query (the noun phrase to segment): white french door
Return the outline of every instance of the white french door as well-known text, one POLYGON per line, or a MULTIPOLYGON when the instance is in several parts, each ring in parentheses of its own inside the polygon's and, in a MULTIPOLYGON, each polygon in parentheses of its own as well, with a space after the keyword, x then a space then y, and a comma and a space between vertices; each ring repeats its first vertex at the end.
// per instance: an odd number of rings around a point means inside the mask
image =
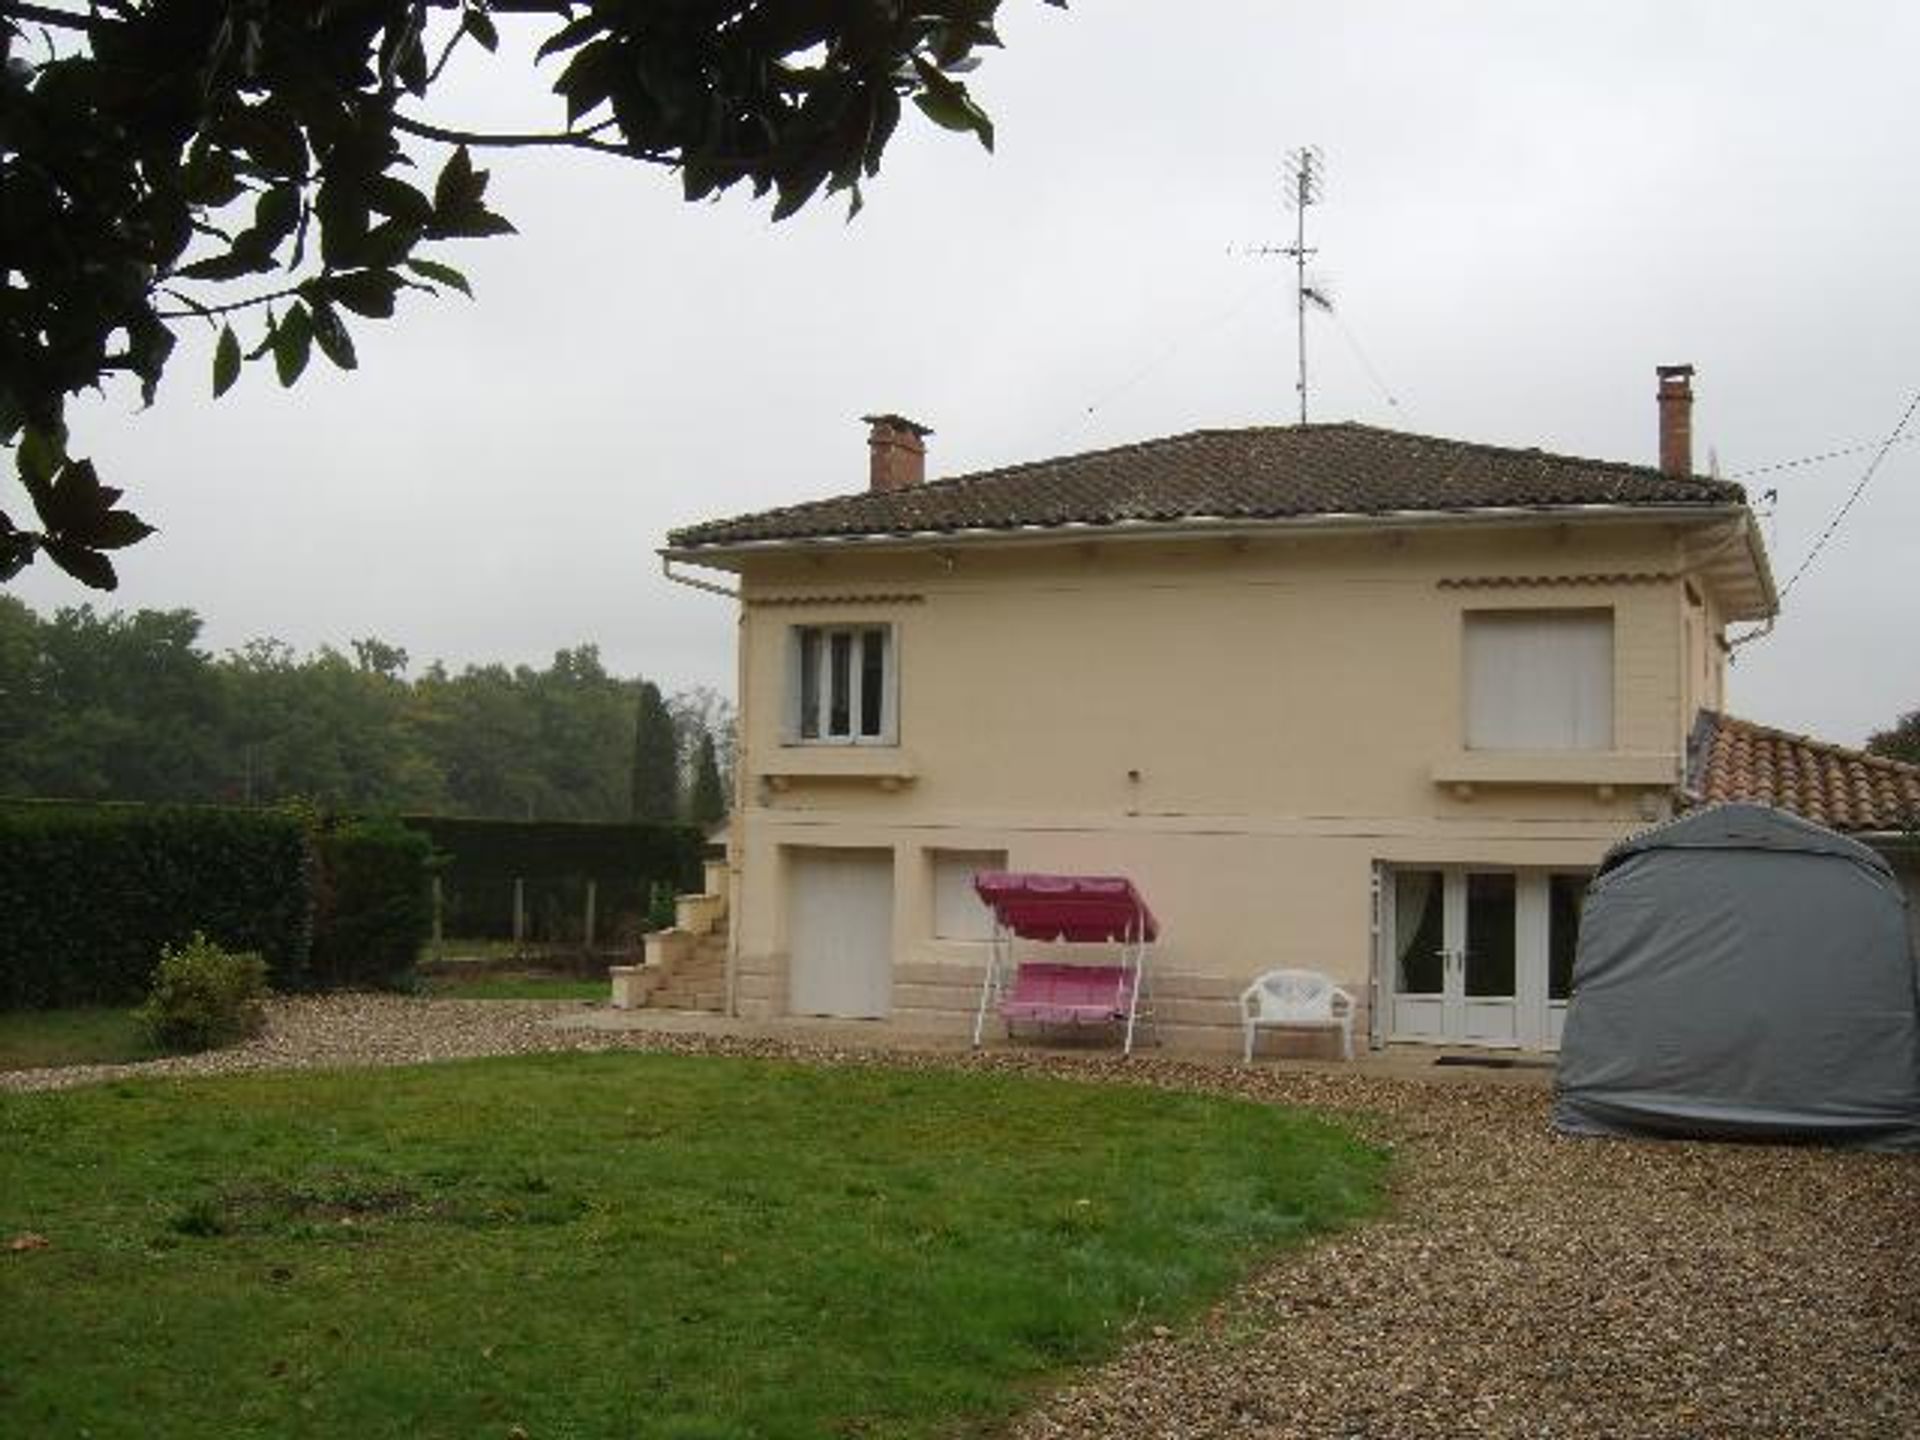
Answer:
POLYGON ((1393 866, 1387 871, 1379 963, 1385 1004, 1385 1039, 1544 1049, 1558 1048, 1585 875, 1571 873, 1455 866, 1393 866))

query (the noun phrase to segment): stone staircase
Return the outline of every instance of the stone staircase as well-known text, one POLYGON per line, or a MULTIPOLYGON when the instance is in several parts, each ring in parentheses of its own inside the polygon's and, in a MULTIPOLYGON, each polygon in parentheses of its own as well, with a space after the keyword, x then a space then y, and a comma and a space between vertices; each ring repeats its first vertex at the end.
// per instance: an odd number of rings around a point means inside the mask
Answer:
POLYGON ((728 868, 725 860, 705 862, 703 893, 677 896, 674 927, 646 935, 644 964, 636 966, 612 967, 612 1008, 721 1012, 725 1009, 726 967, 729 941, 728 868))

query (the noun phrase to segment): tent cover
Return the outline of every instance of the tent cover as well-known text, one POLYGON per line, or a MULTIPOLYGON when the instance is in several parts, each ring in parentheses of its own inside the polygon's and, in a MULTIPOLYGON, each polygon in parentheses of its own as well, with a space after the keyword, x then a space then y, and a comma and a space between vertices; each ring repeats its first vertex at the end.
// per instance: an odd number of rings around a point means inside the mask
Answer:
POLYGON ((1565 1133, 1820 1141, 1882 1149, 1920 1150, 1920 981, 1907 939, 1906 901, 1889 866, 1869 848, 1796 817, 1761 805, 1712 806, 1623 842, 1608 854, 1587 896, 1575 958, 1569 1011, 1560 1054, 1553 1124, 1565 1133))
POLYGON ((1022 939, 1076 943, 1139 943, 1157 940, 1157 921, 1129 879, 1115 876, 1084 876, 1010 872, 980 872, 974 879, 975 890, 1003 927, 1022 939))

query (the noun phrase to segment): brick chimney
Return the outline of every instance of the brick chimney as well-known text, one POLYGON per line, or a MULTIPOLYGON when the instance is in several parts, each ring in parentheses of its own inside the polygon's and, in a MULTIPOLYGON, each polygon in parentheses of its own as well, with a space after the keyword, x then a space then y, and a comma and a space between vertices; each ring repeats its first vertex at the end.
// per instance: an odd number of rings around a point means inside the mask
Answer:
POLYGON ((934 433, 931 429, 899 415, 888 413, 861 417, 869 425, 870 473, 870 489, 875 492, 893 492, 922 484, 925 478, 925 437, 934 433))
POLYGON ((1674 476, 1689 476, 1693 473, 1692 448, 1693 365, 1657 365, 1659 418, 1659 463, 1661 471, 1674 476))

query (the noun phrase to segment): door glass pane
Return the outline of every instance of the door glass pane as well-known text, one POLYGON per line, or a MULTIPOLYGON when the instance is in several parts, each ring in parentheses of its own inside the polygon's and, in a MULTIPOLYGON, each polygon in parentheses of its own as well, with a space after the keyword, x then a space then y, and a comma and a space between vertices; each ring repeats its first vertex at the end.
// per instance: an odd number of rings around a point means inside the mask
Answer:
POLYGON ((852 633, 845 631, 829 632, 830 664, 828 691, 828 735, 837 737, 851 735, 852 633))
POLYGON ((1444 986, 1443 877, 1439 871, 1396 871, 1394 887, 1395 905, 1396 988, 1400 995, 1440 995, 1444 986))
POLYGON ((1515 994, 1516 954, 1515 930, 1517 877, 1511 873, 1472 873, 1467 876, 1465 991, 1469 997, 1510 998, 1515 994))
POLYGON ((880 737, 883 732, 883 702, 885 691, 885 672, 887 631, 880 629, 861 631, 862 648, 861 652, 860 735, 867 737, 880 737))
POLYGON ((817 630, 807 629, 800 632, 799 686, 800 692, 800 715, 799 732, 802 738, 818 738, 820 734, 820 701, 819 690, 820 634, 817 630))
POLYGON ((1571 995, 1571 980, 1581 913, 1589 877, 1583 875, 1556 874, 1549 877, 1549 920, 1548 953, 1549 999, 1566 1001, 1571 995))

